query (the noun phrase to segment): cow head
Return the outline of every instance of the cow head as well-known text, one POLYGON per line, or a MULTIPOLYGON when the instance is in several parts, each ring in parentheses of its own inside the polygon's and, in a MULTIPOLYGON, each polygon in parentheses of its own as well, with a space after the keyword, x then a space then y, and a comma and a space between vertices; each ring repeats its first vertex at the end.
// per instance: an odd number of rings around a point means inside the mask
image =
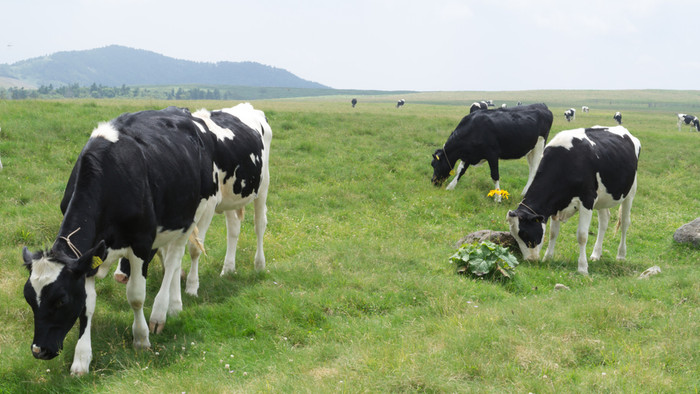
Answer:
POLYGON ((436 150, 432 156, 433 160, 432 160, 431 164, 434 170, 433 176, 431 182, 436 186, 441 186, 444 182, 452 173, 453 168, 446 156, 445 150, 441 148, 436 150))
POLYGON ((78 318, 84 318, 86 300, 85 279, 87 274, 95 270, 97 264, 93 262, 93 256, 104 256, 105 247, 103 240, 96 247, 85 253, 80 258, 74 259, 55 251, 31 253, 25 246, 23 250, 24 263, 30 274, 24 288, 24 296, 33 311, 34 319, 34 337, 31 349, 35 358, 47 360, 56 357, 62 348, 64 339, 78 318))
POLYGON ((518 208, 514 211, 509 211, 506 218, 509 224, 511 233, 517 242, 519 246, 523 256, 527 260, 534 261, 539 260, 541 247, 543 243, 546 224, 546 219, 542 216, 528 210, 518 208))

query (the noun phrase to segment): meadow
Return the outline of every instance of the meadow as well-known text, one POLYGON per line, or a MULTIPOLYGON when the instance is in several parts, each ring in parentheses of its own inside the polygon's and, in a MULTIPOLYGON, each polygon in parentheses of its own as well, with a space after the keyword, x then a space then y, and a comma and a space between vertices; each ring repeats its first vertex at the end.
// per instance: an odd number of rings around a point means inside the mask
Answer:
MULTIPOLYGON (((92 329, 93 360, 88 375, 76 378, 69 375, 78 328, 69 332, 62 354, 50 361, 35 360, 30 353, 34 319, 21 291, 29 274, 22 265, 21 248, 50 248, 61 222, 59 203, 74 161, 95 125, 123 113, 179 105, 193 109, 232 106, 237 102, 113 100, 0 101, 0 156, 5 167, 0 175, 0 393, 31 392, 189 392, 698 392, 700 385, 700 250, 673 242, 673 231, 700 215, 700 134, 677 130, 675 112, 699 114, 700 92, 649 91, 571 92, 416 93, 405 96, 406 106, 395 109, 396 96, 360 96, 357 108, 350 108, 350 96, 254 101, 255 107, 264 111, 273 130, 266 244, 267 270, 254 272, 255 238, 250 208, 239 241, 236 274, 219 277, 226 247, 224 218, 216 216, 206 239, 207 256, 201 260, 199 298, 183 294, 184 312, 169 318, 162 334, 151 336, 152 349, 136 351, 131 347, 133 314, 125 298, 125 288, 108 277, 97 283, 98 301, 92 329), (517 206, 528 175, 526 159, 501 162, 501 186, 512 194, 500 204, 485 196, 493 185, 486 166, 469 169, 453 192, 431 186, 431 153, 443 144, 472 102, 483 98, 500 102, 546 102, 555 115, 550 137, 563 129, 613 124, 612 113, 621 109, 624 124, 642 143, 637 194, 633 206, 626 261, 614 260, 620 235, 607 232, 602 261, 589 263, 590 277, 577 274, 576 216, 562 227, 553 261, 520 263, 512 280, 501 283, 458 275, 448 261, 461 237, 479 229, 507 230, 506 213, 517 206), (592 109, 567 124, 562 111, 587 105, 592 109), (645 280, 636 279, 642 271, 657 264, 662 273, 645 280), (554 290, 558 282, 571 290, 554 290)), ((160 263, 154 260, 149 271, 146 318, 163 275, 160 263)))

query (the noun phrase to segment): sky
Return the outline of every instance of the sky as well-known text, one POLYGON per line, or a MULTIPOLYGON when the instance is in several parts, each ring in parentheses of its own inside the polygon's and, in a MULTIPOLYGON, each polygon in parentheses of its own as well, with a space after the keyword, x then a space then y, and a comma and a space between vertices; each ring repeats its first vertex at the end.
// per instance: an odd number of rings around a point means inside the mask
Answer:
POLYGON ((65 51, 93 49, 115 44, 156 52, 170 57, 203 62, 252 61, 287 70, 300 77, 338 89, 412 90, 421 91, 510 91, 540 89, 663 89, 700 90, 700 25, 698 18, 700 3, 696 0, 494 0, 340 0, 258 0, 254 1, 222 0, 4 0, 0 25, 0 65, 65 51))

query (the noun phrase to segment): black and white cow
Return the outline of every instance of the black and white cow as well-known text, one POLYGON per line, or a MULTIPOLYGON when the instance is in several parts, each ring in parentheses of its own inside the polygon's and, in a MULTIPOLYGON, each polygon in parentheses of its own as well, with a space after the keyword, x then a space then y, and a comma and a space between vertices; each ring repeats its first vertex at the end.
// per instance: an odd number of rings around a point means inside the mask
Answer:
MULTIPOLYGON (((122 115, 108 123, 102 123, 96 128, 79 156, 71 175, 73 185, 58 235, 50 250, 30 253, 25 246, 23 253, 24 263, 31 273, 24 289, 24 296, 34 313, 34 337, 31 349, 35 358, 53 359, 62 348, 65 336, 79 318, 80 333, 71 370, 74 375, 87 373, 92 358, 90 328, 96 302, 95 277, 104 277, 112 263, 123 257, 129 258, 133 275, 127 286, 127 299, 134 312, 133 334, 135 347, 150 347, 149 330, 143 311, 146 289, 146 271, 154 250, 161 249, 167 252, 164 268, 166 278, 179 277, 181 260, 190 234, 205 208, 218 192, 213 163, 205 147, 201 124, 185 111, 171 108, 161 111, 148 111, 122 115)), ((155 300, 151 317, 165 316, 166 310, 176 311, 181 309, 181 301, 174 295, 179 292, 179 280, 165 280, 155 300)))
POLYGON ((561 224, 579 211, 579 221, 577 236, 579 246, 578 271, 583 274, 588 274, 588 263, 586 257, 586 243, 594 209, 598 211, 598 233, 591 260, 599 260, 603 249, 603 238, 609 222, 609 208, 620 205, 621 240, 617 253, 617 259, 624 259, 626 255, 626 235, 630 222, 630 211, 637 187, 637 165, 641 146, 639 140, 633 136, 622 126, 609 127, 596 126, 592 128, 569 130, 558 133, 546 146, 541 163, 530 188, 516 210, 507 213, 511 233, 515 238, 525 259, 538 260, 548 219, 552 219, 549 242, 544 259, 552 259, 561 224))
POLYGON ((678 131, 681 131, 681 127, 683 124, 688 125, 689 125, 691 130, 694 127, 696 131, 700 131, 700 122, 696 116, 685 114, 677 114, 678 120, 678 131))
POLYGON ((351 104, 354 109, 357 103, 357 99, 355 98, 354 97, 351 101, 351 104))
POLYGON ((582 106, 582 112, 585 113, 589 113, 589 107, 587 106, 582 106))
POLYGON ((622 121, 622 117, 621 112, 620 113, 619 111, 614 114, 613 119, 619 124, 617 125, 621 125, 622 121))
POLYGON ((485 101, 480 101, 482 102, 475 102, 471 104, 470 109, 470 113, 472 113, 479 110, 484 110, 488 109, 488 107, 485 101))
POLYGON ((576 110, 573 108, 567 109, 564 113, 565 116, 567 121, 569 122, 573 119, 574 121, 575 119, 576 110))
MULTIPOLYGON (((529 178, 524 190, 528 189, 540 160, 553 120, 553 115, 544 103, 485 111, 478 111, 465 116, 448 138, 442 149, 436 149, 432 157, 433 176, 432 183, 437 186, 441 186, 451 173, 456 163, 460 160, 458 174, 446 188, 452 190, 469 165, 477 165, 488 162, 496 190, 500 189, 498 159, 516 159, 526 156, 529 166, 529 178)), ((496 193, 496 201, 500 201, 500 195, 496 193)))
POLYGON ((401 107, 405 104, 405 100, 404 99, 400 99, 397 101, 396 108, 400 108, 401 107))
POLYGON ((495 106, 494 102, 492 101, 494 100, 485 100, 486 104, 489 106, 495 106))
MULTIPOLYGON (((224 213, 226 218, 227 234, 227 250, 221 275, 237 270, 235 260, 238 239, 244 214, 244 207, 252 201, 254 205, 254 222, 257 239, 257 248, 254 262, 257 271, 262 271, 265 267, 265 259, 263 245, 263 237, 266 227, 266 202, 269 185, 269 155, 272 132, 263 112, 255 109, 249 102, 230 108, 212 112, 203 109, 192 114, 195 118, 204 122, 208 130, 216 135, 214 143, 206 146, 214 160, 221 195, 207 207, 196 224, 197 233, 194 240, 190 239, 189 248, 191 265, 186 284, 186 293, 197 297, 199 285, 198 264, 206 234, 215 213, 224 213), (251 165, 252 158, 261 161, 260 165, 251 165)), ((129 263, 123 260, 114 275, 116 282, 128 283, 130 272, 129 263)))

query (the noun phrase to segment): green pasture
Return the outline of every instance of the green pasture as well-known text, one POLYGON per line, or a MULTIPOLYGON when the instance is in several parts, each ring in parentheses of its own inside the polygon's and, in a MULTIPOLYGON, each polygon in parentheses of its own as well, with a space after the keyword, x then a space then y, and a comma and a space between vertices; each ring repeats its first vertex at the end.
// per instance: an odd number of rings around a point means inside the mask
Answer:
MULTIPOLYGON (((678 227, 700 216, 700 134, 677 130, 675 112, 700 114, 700 92, 647 91, 593 92, 463 92, 360 96, 357 108, 350 108, 350 96, 258 101, 252 104, 265 111, 273 131, 265 272, 255 273, 252 262, 256 250, 251 208, 247 213, 239 243, 236 274, 219 277, 226 247, 224 218, 216 217, 206 240, 207 255, 201 263, 199 298, 183 295, 184 311, 168 319, 163 334, 151 335, 152 349, 137 351, 131 346, 133 314, 125 298, 125 288, 108 277, 97 283, 98 299, 92 330, 93 359, 89 374, 75 379, 69 375, 78 329, 69 332, 62 354, 50 361, 35 360, 30 352, 34 320, 21 292, 28 275, 22 264, 21 248, 39 249, 51 246, 61 222, 59 204, 70 170, 93 127, 122 113, 175 105, 213 109, 237 104, 232 102, 115 101, 0 101, 0 219, 0 393, 39 392, 209 393, 238 392, 508 392, 524 393, 597 392, 698 392, 700 388, 700 250, 674 243, 672 235, 678 227), (622 110, 623 124, 642 142, 638 192, 633 207, 626 262, 614 260, 620 234, 607 233, 602 261, 590 262, 588 278, 577 274, 576 216, 563 225, 553 262, 521 262, 512 281, 501 283, 460 276, 448 261, 461 237, 479 229, 507 230, 505 214, 516 207, 528 176, 526 159, 501 162, 501 185, 512 197, 499 204, 485 196, 492 187, 487 167, 470 168, 454 192, 431 186, 430 154, 444 143, 473 100, 493 99, 495 103, 546 102, 555 114, 551 135, 568 128, 613 124, 612 113, 622 110), (641 272, 657 264, 662 273, 646 280, 636 279, 641 272), (576 120, 567 124, 562 112, 571 106, 578 109, 576 120), (397 98, 407 99, 404 108, 395 109, 397 98), (590 106, 590 114, 580 114, 581 104, 590 106), (571 290, 553 290, 558 282, 571 290)), ((154 262, 149 273, 146 318, 163 275, 160 263, 154 262)), ((589 236, 589 255, 595 237, 589 236)))

